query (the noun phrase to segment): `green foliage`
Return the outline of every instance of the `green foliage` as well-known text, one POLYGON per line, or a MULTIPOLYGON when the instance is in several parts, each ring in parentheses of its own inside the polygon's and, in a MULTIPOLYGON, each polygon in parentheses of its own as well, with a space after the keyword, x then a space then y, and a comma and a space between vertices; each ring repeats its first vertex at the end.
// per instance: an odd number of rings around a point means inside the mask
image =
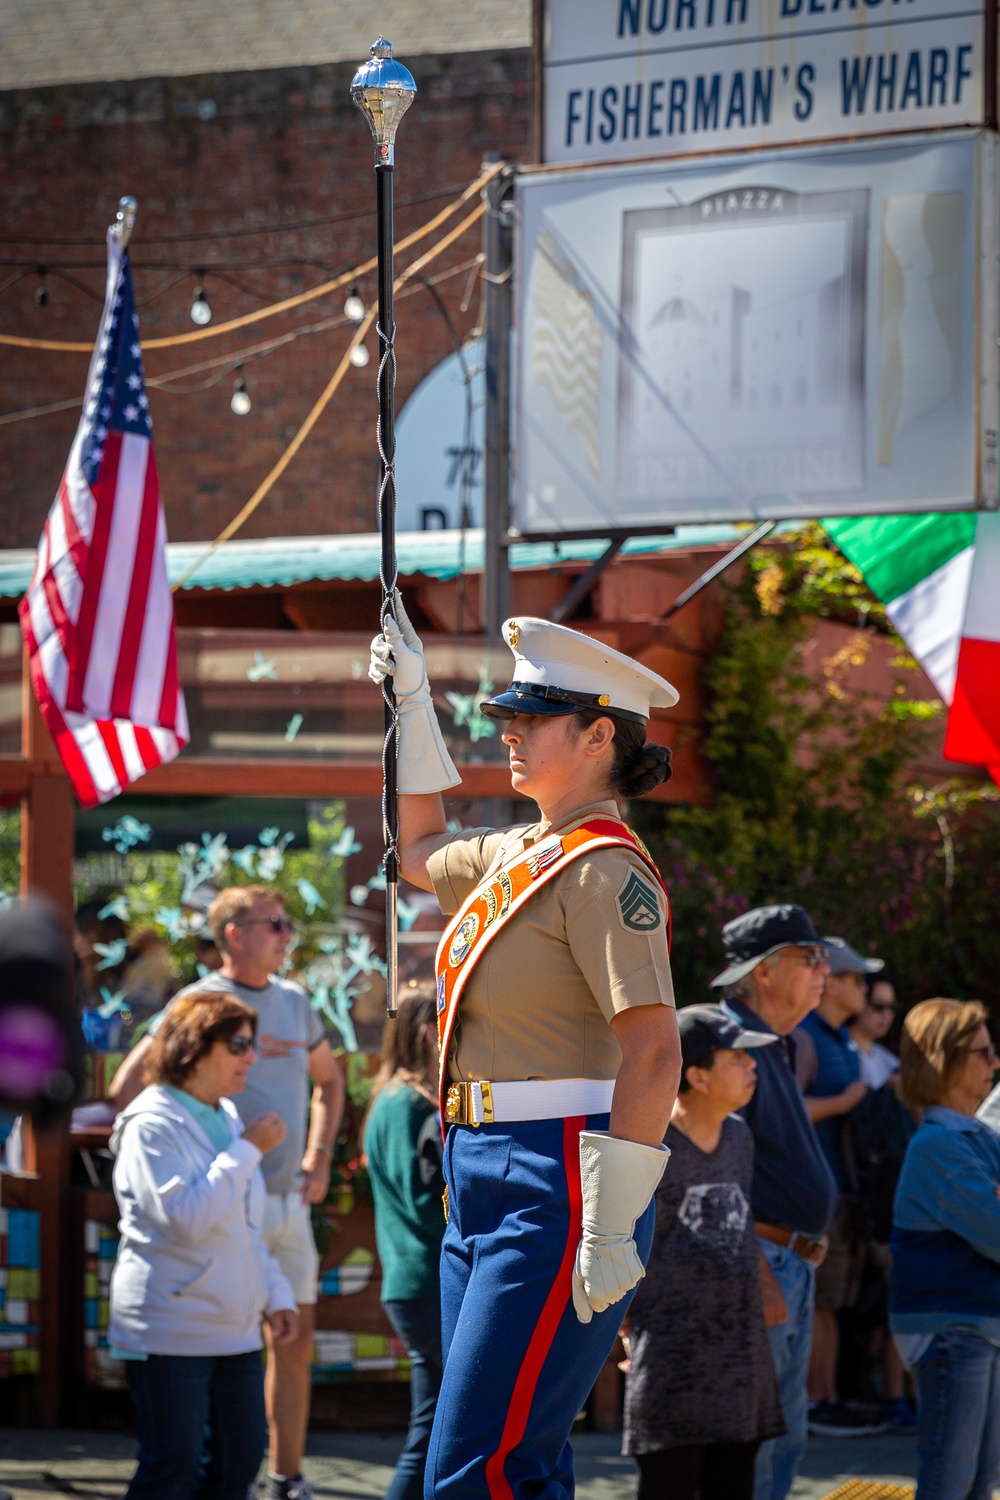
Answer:
POLYGON ((636 825, 660 864, 674 905, 674 975, 680 1004, 708 998, 707 981, 724 966, 719 930, 729 918, 760 904, 795 901, 807 907, 822 932, 842 935, 862 950, 883 957, 907 1003, 939 993, 990 999, 1000 963, 1000 926, 993 915, 1000 895, 1000 807, 993 784, 952 779, 936 787, 913 786, 913 768, 943 705, 913 699, 904 678, 917 667, 901 645, 895 664, 904 675, 887 701, 876 706, 849 691, 851 672, 864 663, 875 633, 892 633, 879 606, 817 525, 756 550, 739 586, 730 586, 724 635, 706 673, 709 704, 703 753, 714 773, 716 801, 710 808, 636 804, 636 825), (802 670, 802 646, 817 615, 862 626, 823 668, 821 681, 802 670))
POLYGON ((16 809, 0 809, 0 899, 16 896, 20 885, 20 810, 16 809))

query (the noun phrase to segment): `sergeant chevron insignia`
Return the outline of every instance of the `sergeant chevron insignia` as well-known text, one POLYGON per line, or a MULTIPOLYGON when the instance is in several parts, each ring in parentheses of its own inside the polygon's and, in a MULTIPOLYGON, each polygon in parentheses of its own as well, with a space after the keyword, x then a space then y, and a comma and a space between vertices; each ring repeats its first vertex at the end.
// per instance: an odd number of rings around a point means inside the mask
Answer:
POLYGON ((630 870, 626 881, 617 898, 620 920, 626 930, 643 933, 654 931, 661 923, 662 919, 655 891, 634 870, 630 870))

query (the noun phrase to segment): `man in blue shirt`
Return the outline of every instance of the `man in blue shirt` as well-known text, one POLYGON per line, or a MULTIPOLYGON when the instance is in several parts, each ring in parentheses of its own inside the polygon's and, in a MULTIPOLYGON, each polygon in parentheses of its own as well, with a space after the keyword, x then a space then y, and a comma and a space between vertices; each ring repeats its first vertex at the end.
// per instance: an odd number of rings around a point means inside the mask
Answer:
POLYGON ((808 1421, 809 1430, 843 1436, 861 1435, 880 1429, 880 1424, 839 1402, 837 1387, 839 1344, 838 1312, 855 1303, 866 1256, 866 1240, 845 1154, 846 1119, 869 1090, 861 1078, 860 1052, 847 1027, 863 1011, 867 996, 866 978, 883 969, 883 960, 864 958, 842 938, 825 938, 829 971, 818 1009, 805 1018, 796 1033, 796 1073, 821 1146, 837 1182, 839 1206, 827 1256, 816 1277, 816 1299, 808 1387, 811 1404, 808 1421))
POLYGON ((726 1009, 746 1028, 777 1034, 782 1042, 760 1051, 757 1092, 743 1112, 756 1141, 751 1212, 763 1257, 783 1296, 787 1317, 768 1330, 788 1432, 762 1445, 757 1459, 755 1500, 784 1500, 792 1486, 806 1442, 807 1408, 806 1384, 812 1329, 815 1268, 826 1252, 826 1235, 837 1211, 837 1186, 821 1148, 794 1073, 794 1028, 818 1005, 828 969, 824 945, 807 914, 800 906, 780 905, 754 909, 724 926, 722 937, 728 965, 712 984, 723 991, 726 1009))

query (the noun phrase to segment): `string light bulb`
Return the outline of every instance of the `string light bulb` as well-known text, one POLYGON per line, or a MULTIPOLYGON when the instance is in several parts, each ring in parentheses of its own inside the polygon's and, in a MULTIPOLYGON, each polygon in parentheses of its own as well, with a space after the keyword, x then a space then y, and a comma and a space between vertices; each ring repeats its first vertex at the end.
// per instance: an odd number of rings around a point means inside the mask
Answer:
POLYGON ((369 362, 370 357, 369 352, 364 342, 360 342, 351 349, 350 356, 350 361, 352 365, 358 368, 364 368, 369 362))
POLYGON ((234 414, 241 417, 249 414, 252 404, 241 367, 238 371, 230 404, 234 414))
POLYGON ((360 296, 356 285, 352 285, 344 306, 344 314, 351 322, 360 323, 364 319, 366 312, 366 307, 360 296))
POLYGON ((46 266, 40 265, 37 269, 39 281, 34 293, 34 303, 37 308, 41 309, 47 307, 49 300, 49 296, 46 279, 46 266))
POLYGON ((204 284, 204 271, 198 271, 194 299, 190 311, 191 320, 198 326, 206 326, 211 320, 212 314, 210 306, 206 298, 204 284))

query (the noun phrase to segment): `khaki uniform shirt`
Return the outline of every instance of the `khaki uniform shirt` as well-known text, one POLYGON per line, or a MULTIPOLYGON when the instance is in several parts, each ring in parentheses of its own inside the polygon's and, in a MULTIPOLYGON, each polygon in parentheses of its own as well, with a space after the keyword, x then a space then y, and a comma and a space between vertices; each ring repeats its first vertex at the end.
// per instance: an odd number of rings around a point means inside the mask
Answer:
MULTIPOLYGON (((620 1050, 609 1023, 618 1012, 634 1006, 675 1003, 668 958, 665 895, 639 856, 628 849, 612 847, 580 856, 533 894, 485 949, 467 982, 460 1004, 447 1064, 448 1081, 487 1079, 494 1081, 571 1078, 613 1079, 620 1065, 620 1050)), ((565 833, 594 816, 619 817, 614 801, 583 806, 558 826, 541 823, 500 830, 473 829, 441 842, 426 864, 443 912, 453 914, 489 873, 508 863, 540 838, 554 831, 565 833)))

